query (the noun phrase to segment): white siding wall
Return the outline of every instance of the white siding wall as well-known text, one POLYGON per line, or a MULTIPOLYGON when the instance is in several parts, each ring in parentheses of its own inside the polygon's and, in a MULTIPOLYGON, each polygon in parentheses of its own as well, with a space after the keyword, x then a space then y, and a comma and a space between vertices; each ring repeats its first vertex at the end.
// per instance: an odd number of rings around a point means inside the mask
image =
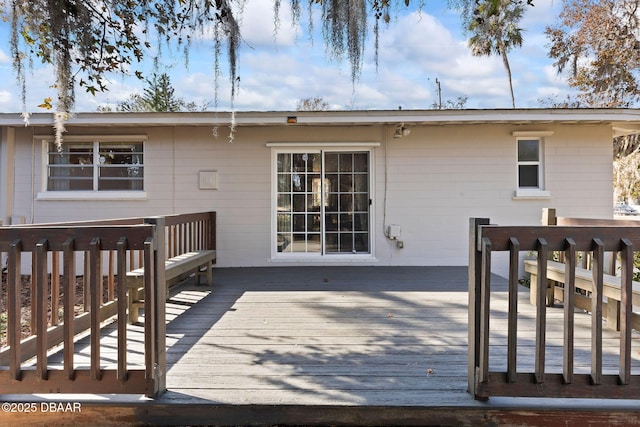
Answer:
POLYGON ((34 197, 34 168, 37 172, 37 179, 40 179, 40 174, 39 165, 41 161, 41 155, 39 147, 33 152, 35 146, 33 144, 33 130, 30 128, 21 128, 16 130, 14 185, 15 187, 13 209, 10 215, 16 218, 23 217, 27 223, 32 222, 32 211, 34 207, 33 201, 34 197))
POLYGON ((9 224, 11 219, 11 215, 13 199, 14 181, 14 166, 15 130, 10 128, 0 129, 0 223, 9 224))
MULTIPOLYGON (((121 134, 145 134, 149 137, 144 150, 146 200, 107 200, 69 201, 37 200, 36 195, 42 188, 42 149, 39 141, 32 145, 31 130, 17 130, 16 159, 16 189, 13 215, 24 215, 28 221, 41 222, 156 215, 211 210, 218 211, 218 266, 271 266, 271 149, 265 145, 269 142, 379 142, 373 153, 375 176, 374 210, 376 222, 372 228, 375 244, 376 265, 467 265, 469 217, 488 217, 497 224, 539 224, 542 207, 556 207, 560 216, 612 217, 612 183, 611 129, 606 126, 551 125, 528 127, 509 125, 413 126, 409 137, 392 139, 394 127, 272 127, 238 128, 234 143, 228 143, 222 128, 219 139, 213 139, 211 128, 125 128, 116 130, 121 134), (512 131, 553 131, 553 135, 545 137, 545 182, 552 198, 545 200, 513 200, 516 183, 516 144, 512 131), (198 171, 217 170, 219 190, 199 190, 198 171), (383 235, 384 225, 400 224, 405 248, 400 249, 383 235)), ((69 129, 71 134, 115 132, 107 129, 69 129)))
POLYGON ((471 126, 445 127, 414 129, 409 138, 389 139, 388 154, 389 179, 387 201, 387 223, 401 224, 405 249, 390 248, 389 263, 419 265, 427 259, 430 265, 466 265, 468 261, 467 245, 468 233, 468 218, 473 217, 487 217, 496 224, 539 224, 542 207, 556 207, 560 216, 612 217, 612 163, 610 130, 605 128, 570 126, 523 129, 511 126, 488 125, 483 127, 471 126), (554 134, 544 139, 545 169, 545 184, 552 197, 542 200, 513 199, 516 186, 516 142, 511 132, 516 130, 552 130, 554 134))

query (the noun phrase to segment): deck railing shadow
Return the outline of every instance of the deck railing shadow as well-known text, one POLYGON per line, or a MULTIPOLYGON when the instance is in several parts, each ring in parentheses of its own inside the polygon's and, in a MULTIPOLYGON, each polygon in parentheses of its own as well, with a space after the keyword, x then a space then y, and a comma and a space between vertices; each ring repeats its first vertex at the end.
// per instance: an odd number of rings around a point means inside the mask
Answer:
POLYGON ((387 394, 388 402, 401 403, 407 394, 414 395, 441 390, 463 390, 465 384, 458 380, 464 368, 466 359, 466 337, 462 334, 452 334, 451 330, 464 331, 466 321, 448 316, 453 311, 463 310, 452 306, 465 303, 452 303, 442 307, 426 307, 386 294, 376 294, 377 303, 387 305, 361 308, 357 310, 357 319, 348 317, 353 312, 331 304, 316 304, 313 311, 328 321, 342 321, 352 323, 354 328, 362 327, 370 335, 364 336, 355 332, 351 345, 345 345, 342 351, 327 351, 331 337, 323 337, 314 342, 301 342, 295 352, 285 355, 270 351, 262 352, 256 355, 256 362, 261 365, 272 366, 276 364, 295 367, 293 375, 266 378, 270 386, 316 397, 321 393, 328 402, 336 396, 353 404, 367 405, 380 400, 380 395, 387 394), (448 325, 438 332, 437 319, 448 325), (440 356, 447 353, 446 361, 440 356), (428 318, 420 318, 428 314, 428 318))
POLYGON ((607 225, 589 226, 491 226, 489 220, 472 218, 470 222, 469 303, 469 353, 468 366, 469 392, 477 399, 485 399, 491 396, 538 397, 556 398, 573 397, 640 399, 640 375, 632 373, 632 287, 633 253, 640 249, 640 227, 607 225), (507 340, 506 370, 494 370, 491 361, 491 261, 493 252, 507 252, 509 256, 509 286, 508 317, 506 322, 507 340), (566 273, 562 316, 563 332, 561 342, 563 358, 562 373, 548 373, 546 359, 549 352, 547 326, 550 313, 547 307, 547 262, 553 250, 563 252, 566 260, 566 273), (616 373, 610 373, 602 353, 608 341, 603 342, 603 282, 606 252, 619 252, 621 256, 621 288, 620 333, 614 341, 619 345, 616 373), (574 365, 579 349, 574 347, 576 306, 575 302, 575 271, 578 251, 589 252, 592 258, 593 286, 591 297, 590 360, 589 372, 578 371, 574 365), (535 254, 538 268, 535 290, 535 342, 534 365, 524 370, 518 362, 519 323, 518 308, 521 254, 535 254))

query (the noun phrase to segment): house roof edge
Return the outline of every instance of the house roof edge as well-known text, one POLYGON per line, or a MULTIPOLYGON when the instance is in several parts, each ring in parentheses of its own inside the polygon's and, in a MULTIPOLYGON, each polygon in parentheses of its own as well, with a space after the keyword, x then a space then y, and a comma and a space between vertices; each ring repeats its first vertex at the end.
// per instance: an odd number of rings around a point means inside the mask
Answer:
MULTIPOLYGON (((311 111, 261 111, 215 112, 147 113, 97 112, 81 112, 70 115, 66 124, 76 126, 227 126, 233 124, 240 126, 252 126, 285 125, 289 119, 299 125, 367 125, 404 123, 429 125, 448 124, 497 123, 523 124, 530 123, 604 123, 621 124, 628 123, 640 125, 640 109, 466 109, 464 110, 381 110, 311 111)), ((55 121, 52 113, 35 113, 30 115, 27 124, 20 113, 0 113, 0 126, 19 127, 26 126, 51 126, 55 121)))

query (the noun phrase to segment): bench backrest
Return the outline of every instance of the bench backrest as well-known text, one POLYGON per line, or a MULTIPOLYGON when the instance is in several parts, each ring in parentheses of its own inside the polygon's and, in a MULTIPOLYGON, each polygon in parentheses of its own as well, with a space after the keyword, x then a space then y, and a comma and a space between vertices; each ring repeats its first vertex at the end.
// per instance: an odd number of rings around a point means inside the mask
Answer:
MULTIPOLYGON (((542 211, 541 224, 544 226, 586 226, 612 227, 640 227, 640 221, 628 220, 592 218, 562 217, 557 216, 556 208, 544 208, 542 211)), ((617 251, 613 251, 606 256, 605 272, 614 276, 618 274, 618 270, 617 266, 618 260, 618 255, 617 251)), ((591 269, 592 265, 592 251, 582 251, 577 254, 579 266, 586 269, 591 269)), ((555 254, 550 254, 550 258, 554 256, 561 262, 565 262, 563 253, 557 253, 555 254)))
POLYGON ((541 225, 573 226, 626 226, 633 227, 640 226, 640 221, 632 220, 611 219, 591 218, 565 217, 558 217, 555 208, 544 208, 542 211, 541 225))

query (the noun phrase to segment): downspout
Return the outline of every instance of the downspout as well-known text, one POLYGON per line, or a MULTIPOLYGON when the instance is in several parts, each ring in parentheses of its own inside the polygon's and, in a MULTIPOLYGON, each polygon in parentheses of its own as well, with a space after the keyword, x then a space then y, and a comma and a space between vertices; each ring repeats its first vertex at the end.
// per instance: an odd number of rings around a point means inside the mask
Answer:
POLYGON ((384 146, 384 176, 383 199, 383 219, 382 224, 383 228, 382 231, 383 235, 385 234, 387 225, 387 203, 388 181, 388 135, 387 125, 383 125, 382 130, 382 138, 384 146))

